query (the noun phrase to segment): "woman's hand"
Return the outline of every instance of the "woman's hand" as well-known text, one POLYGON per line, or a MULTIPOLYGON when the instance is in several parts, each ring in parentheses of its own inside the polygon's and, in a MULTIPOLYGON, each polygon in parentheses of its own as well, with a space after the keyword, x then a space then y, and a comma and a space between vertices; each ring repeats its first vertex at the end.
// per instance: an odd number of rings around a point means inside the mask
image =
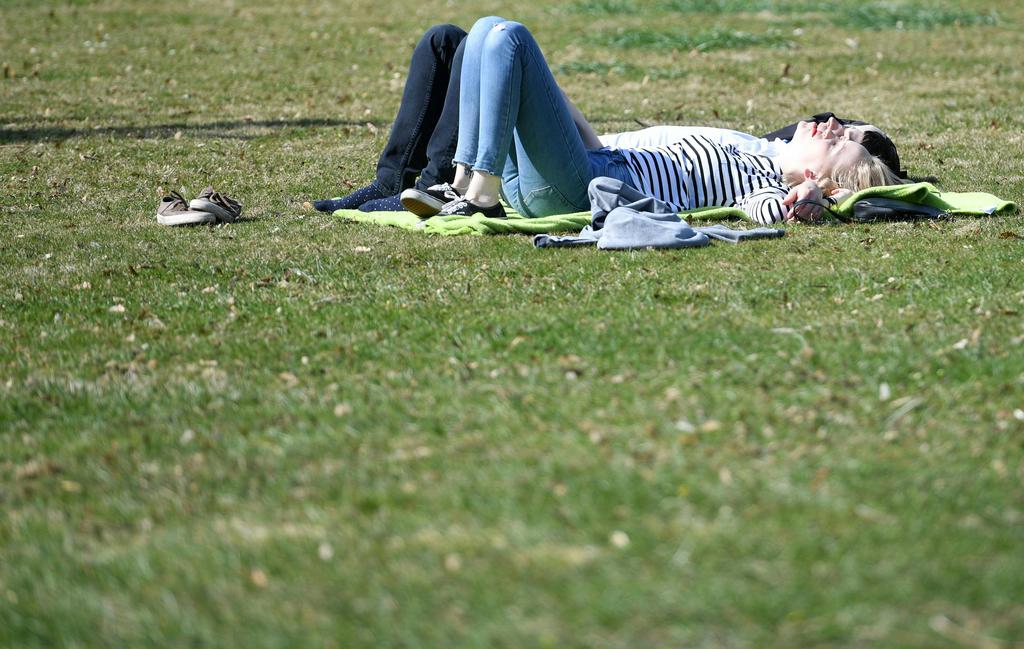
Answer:
POLYGON ((815 222, 822 213, 824 200, 821 188, 815 181, 808 179, 792 188, 786 198, 782 201, 783 205, 793 206, 787 213, 785 217, 786 222, 800 221, 805 222, 815 222), (796 205, 796 203, 805 200, 813 202, 796 205))
POLYGON ((855 193, 853 191, 845 188, 837 188, 830 193, 829 197, 835 200, 836 204, 840 204, 855 193))

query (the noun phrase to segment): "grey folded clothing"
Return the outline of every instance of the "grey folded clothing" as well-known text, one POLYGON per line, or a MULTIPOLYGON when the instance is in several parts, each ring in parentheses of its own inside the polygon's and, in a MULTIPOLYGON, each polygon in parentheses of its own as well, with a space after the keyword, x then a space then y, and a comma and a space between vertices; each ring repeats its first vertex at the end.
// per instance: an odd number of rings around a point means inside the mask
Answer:
POLYGON ((708 226, 701 226, 693 229, 698 232, 702 233, 713 239, 724 242, 736 244, 745 241, 759 239, 781 238, 785 236, 785 230, 776 228, 760 227, 749 229, 735 229, 719 224, 708 226))
POLYGON ((669 249, 708 246, 711 239, 732 243, 753 239, 784 237, 785 230, 770 228, 757 228, 749 230, 739 230, 720 225, 693 228, 680 218, 669 205, 653 197, 646 195, 616 179, 599 177, 591 181, 588 189, 593 215, 592 224, 575 236, 536 235, 532 241, 537 248, 597 245, 598 249, 621 250, 650 248, 669 249))
POLYGON ((676 215, 675 210, 668 204, 658 199, 643 193, 619 180, 608 177, 597 177, 592 180, 588 187, 588 193, 592 214, 592 223, 595 230, 599 230, 603 228, 607 215, 617 208, 627 208, 639 212, 660 215, 676 215))
POLYGON ((533 240, 535 247, 567 247, 596 244, 598 249, 611 250, 625 250, 643 248, 662 248, 666 249, 707 246, 710 242, 709 236, 696 231, 675 215, 657 214, 641 212, 628 208, 617 208, 612 210, 605 216, 602 229, 597 230, 588 225, 578 236, 564 236, 536 235, 533 240))

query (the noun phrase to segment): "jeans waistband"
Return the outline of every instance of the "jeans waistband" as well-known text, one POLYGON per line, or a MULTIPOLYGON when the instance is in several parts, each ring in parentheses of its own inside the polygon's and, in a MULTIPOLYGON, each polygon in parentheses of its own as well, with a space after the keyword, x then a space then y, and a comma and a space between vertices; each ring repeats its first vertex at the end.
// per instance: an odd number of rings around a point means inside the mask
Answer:
POLYGON ((618 149, 604 148, 588 151, 589 158, 593 177, 610 177, 621 181, 630 186, 634 185, 625 156, 618 149))

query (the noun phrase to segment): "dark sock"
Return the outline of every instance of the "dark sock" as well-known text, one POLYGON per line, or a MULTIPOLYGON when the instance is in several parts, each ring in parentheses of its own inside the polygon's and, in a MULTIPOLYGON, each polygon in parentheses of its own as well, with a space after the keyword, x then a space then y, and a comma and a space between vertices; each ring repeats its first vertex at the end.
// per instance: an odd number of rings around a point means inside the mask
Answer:
POLYGON ((375 200, 368 201, 360 206, 358 210, 366 212, 387 211, 405 211, 405 207, 401 203, 399 194, 375 200))
POLYGON ((385 196, 375 182, 374 182, 343 197, 313 201, 312 204, 316 210, 329 213, 339 209, 356 209, 368 201, 384 198, 385 196))

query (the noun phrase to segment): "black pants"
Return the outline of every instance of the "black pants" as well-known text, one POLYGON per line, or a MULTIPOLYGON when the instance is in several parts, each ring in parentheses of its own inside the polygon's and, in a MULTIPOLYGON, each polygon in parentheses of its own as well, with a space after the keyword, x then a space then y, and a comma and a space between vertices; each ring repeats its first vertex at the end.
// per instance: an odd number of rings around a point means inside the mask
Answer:
POLYGON ((376 182, 385 195, 394 195, 414 185, 422 189, 443 182, 451 182, 455 176, 452 164, 458 137, 459 90, 465 31, 454 25, 445 24, 431 27, 414 48, 401 103, 386 145, 378 161, 376 182))

